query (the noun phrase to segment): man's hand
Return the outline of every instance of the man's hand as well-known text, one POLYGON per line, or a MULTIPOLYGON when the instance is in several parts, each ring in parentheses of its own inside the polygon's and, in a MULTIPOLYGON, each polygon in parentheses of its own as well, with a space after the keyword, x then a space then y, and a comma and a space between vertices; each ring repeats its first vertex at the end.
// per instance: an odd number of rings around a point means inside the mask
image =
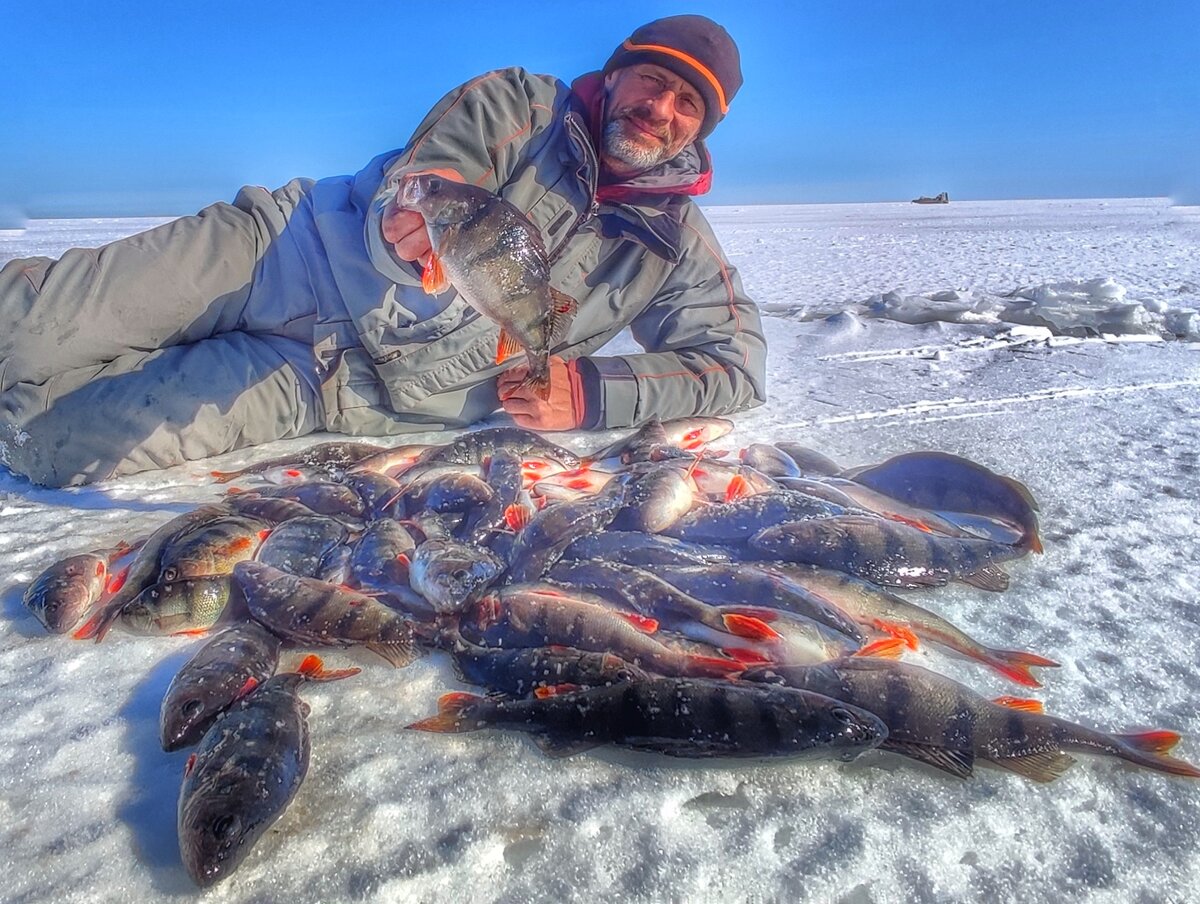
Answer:
POLYGON ((560 357, 550 357, 550 394, 547 400, 539 399, 530 386, 520 386, 528 374, 528 365, 520 364, 501 374, 498 380, 498 395, 505 410, 522 428, 551 431, 564 431, 578 428, 583 419, 583 397, 577 372, 560 357))
POLYGON ((393 245, 396 254, 401 260, 418 262, 424 266, 432 250, 423 215, 419 211, 403 209, 398 205, 398 197, 391 201, 385 210, 382 221, 382 232, 385 240, 393 245))
MULTIPOLYGON (((383 214, 382 223, 382 233, 385 241, 393 245, 396 254, 401 260, 418 262, 425 266, 431 252, 431 245, 423 216, 419 211, 405 209, 400 206, 401 189, 389 203, 383 214)), ((448 169, 432 169, 419 172, 435 173, 451 181, 462 182, 466 181, 458 172, 448 169)))

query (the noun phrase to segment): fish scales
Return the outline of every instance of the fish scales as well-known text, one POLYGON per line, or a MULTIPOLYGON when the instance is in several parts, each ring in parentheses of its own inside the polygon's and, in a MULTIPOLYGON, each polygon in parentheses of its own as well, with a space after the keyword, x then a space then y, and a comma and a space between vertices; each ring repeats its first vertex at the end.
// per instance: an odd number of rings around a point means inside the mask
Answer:
POLYGON ((177 826, 181 857, 194 883, 204 888, 226 878, 237 868, 261 836, 280 818, 306 778, 310 757, 309 708, 297 691, 304 681, 331 681, 357 674, 357 669, 326 672, 319 658, 310 655, 297 672, 274 676, 243 698, 205 733, 196 752, 188 761, 178 799, 177 826))
POLYGON ((517 427, 494 427, 465 433, 446 445, 432 448, 421 456, 420 464, 448 464, 471 465, 479 464, 499 452, 505 452, 522 457, 544 458, 570 468, 579 467, 580 457, 570 450, 546 440, 537 433, 517 427))
POLYGON ((835 604, 782 577, 752 566, 714 563, 700 566, 665 566, 657 570, 658 576, 683 592, 714 606, 749 606, 779 609, 810 620, 858 643, 862 643, 863 635, 856 622, 835 604))
POLYGON ((455 670, 462 680, 516 696, 524 696, 541 687, 553 687, 566 684, 584 687, 606 686, 624 681, 645 680, 650 674, 612 653, 563 648, 536 647, 512 649, 498 649, 474 645, 459 637, 451 649, 455 670))
POLYGON ((550 287, 550 264, 540 233, 520 210, 506 200, 482 188, 450 180, 434 173, 420 173, 409 176, 400 188, 399 200, 405 208, 419 210, 424 217, 431 244, 431 254, 422 281, 427 292, 437 294, 452 285, 470 305, 501 327, 496 363, 501 363, 515 351, 510 341, 525 351, 529 369, 528 383, 543 400, 549 396, 549 355, 552 347, 565 340, 576 309, 575 300, 550 287))
POLYGON ((164 751, 173 751, 197 743, 217 718, 243 695, 272 677, 277 666, 280 644, 278 639, 257 623, 249 621, 226 629, 205 643, 184 665, 171 681, 160 708, 160 741, 164 751))
POLYGON ((237 562, 253 557, 262 542, 261 535, 267 528, 266 522, 249 516, 232 514, 208 522, 186 531, 164 548, 160 561, 160 580, 167 581, 230 573, 237 562))
POLYGON ((771 563, 763 566, 771 572, 827 600, 863 625, 889 631, 901 628, 910 631, 922 640, 946 647, 993 668, 1010 679, 1027 686, 1038 687, 1040 683, 1029 670, 1032 666, 1055 667, 1057 662, 1025 651, 998 649, 982 643, 946 619, 871 582, 842 572, 810 565, 771 563))
POLYGON ((1149 769, 1190 777, 1200 777, 1200 770, 1165 753, 1178 737, 1168 732, 1147 732, 1130 735, 1113 735, 1038 712, 1028 712, 991 701, 945 676, 911 664, 866 658, 845 659, 817 666, 794 668, 770 666, 746 670, 743 677, 753 680, 767 680, 828 695, 874 711, 888 726, 888 737, 881 747, 920 760, 962 778, 971 775, 975 760, 981 760, 1039 782, 1052 781, 1075 763, 1067 751, 1114 756, 1149 769))
POLYGON ((902 523, 871 517, 846 515, 810 521, 790 523, 763 530, 751 538, 750 546, 769 556, 844 571, 881 584, 906 587, 939 586, 951 580, 963 580, 985 589, 1002 589, 1007 583, 1006 577, 992 567, 1025 554, 1021 548, 987 540, 936 536, 902 523))
POLYGON ((509 581, 515 583, 537 580, 561 557, 566 547, 583 536, 604 527, 611 522, 624 504, 624 488, 614 482, 599 495, 575 501, 559 503, 542 510, 518 535, 509 558, 509 581))
POLYGON ((349 532, 344 524, 332 518, 322 515, 309 514, 289 519, 276 527, 259 549, 255 558, 260 562, 299 576, 316 577, 326 556, 333 550, 348 540, 349 532))
POLYGON ((414 626, 385 604, 371 597, 313 579, 291 575, 270 566, 255 562, 242 562, 235 568, 234 576, 244 592, 250 614, 263 625, 283 639, 301 643, 337 646, 364 646, 399 667, 407 664, 417 657, 414 626))
POLYGON ((49 566, 32 581, 22 596, 23 604, 50 633, 64 633, 74 628, 101 598, 105 590, 109 572, 108 565, 130 550, 125 546, 70 556, 49 566))
POLYGON ((636 664, 663 674, 729 674, 741 669, 737 663, 687 655, 669 647, 644 633, 611 608, 556 592, 551 595, 533 588, 509 587, 500 592, 487 594, 465 613, 459 627, 467 637, 488 646, 511 646, 540 647, 560 645, 598 652, 612 652, 636 664))
POLYGON ((236 593, 230 574, 158 583, 152 585, 123 607, 118 614, 118 621, 125 630, 135 634, 150 635, 185 633, 204 633, 223 619, 231 620, 242 614, 240 594, 236 593))
POLYGON ((547 752, 561 755, 605 743, 684 758, 838 756, 847 760, 879 744, 887 734, 882 722, 869 712, 818 695, 781 688, 782 694, 759 694, 743 684, 699 679, 657 678, 535 699, 514 700, 474 698, 469 695, 452 695, 441 715, 408 727, 436 731, 467 731, 490 726, 533 733, 547 752))

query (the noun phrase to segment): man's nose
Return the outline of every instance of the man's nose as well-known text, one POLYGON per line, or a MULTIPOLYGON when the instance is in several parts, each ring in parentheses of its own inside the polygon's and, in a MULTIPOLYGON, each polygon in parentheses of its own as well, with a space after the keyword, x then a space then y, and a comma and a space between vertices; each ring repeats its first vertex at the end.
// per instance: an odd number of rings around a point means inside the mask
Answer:
POLYGON ((668 121, 674 116, 675 108, 676 93, 671 89, 665 88, 649 98, 648 106, 656 118, 663 121, 668 121))

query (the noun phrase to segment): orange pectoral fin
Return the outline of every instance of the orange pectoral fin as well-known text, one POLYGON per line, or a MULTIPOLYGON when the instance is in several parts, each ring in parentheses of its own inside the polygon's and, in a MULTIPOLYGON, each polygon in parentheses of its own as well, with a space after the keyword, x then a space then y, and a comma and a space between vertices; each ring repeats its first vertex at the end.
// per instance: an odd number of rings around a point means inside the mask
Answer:
POLYGON ((495 361, 496 364, 501 364, 507 359, 523 352, 523 347, 509 334, 502 328, 500 332, 495 361))
POLYGON ((563 684, 542 686, 535 689, 534 694, 537 699, 545 699, 563 694, 572 693, 582 690, 579 684, 564 683, 563 684))
POLYGON ((781 635, 758 618, 740 614, 726 614, 722 616, 727 632, 735 635, 758 641, 772 641, 780 639, 781 635))
POLYGON ((628 623, 639 631, 646 634, 653 634, 658 630, 659 622, 653 618, 634 613, 623 613, 616 613, 628 623))
POLYGON ((920 646, 918 637, 907 626, 877 618, 872 624, 875 628, 887 634, 902 640, 909 649, 917 650, 920 646))
POLYGON ((736 475, 727 486, 725 496, 725 503, 733 502, 746 497, 752 494, 748 481, 741 475, 736 475))
POLYGON ((905 641, 898 637, 887 637, 866 645, 851 655, 855 657, 872 657, 890 659, 899 659, 906 647, 905 641))
POLYGON ((1023 712, 1027 712, 1040 714, 1044 714, 1045 710, 1042 702, 1034 699, 1013 697, 1015 696, 1004 695, 994 698, 992 702, 1001 706, 1023 712))
POLYGON ((508 506, 504 512, 504 520, 509 529, 515 532, 520 532, 532 521, 534 513, 528 506, 515 503, 508 506))
POLYGON ((422 286, 425 292, 430 295, 436 295, 446 291, 450 286, 450 282, 439 257, 432 251, 422 273, 422 286))

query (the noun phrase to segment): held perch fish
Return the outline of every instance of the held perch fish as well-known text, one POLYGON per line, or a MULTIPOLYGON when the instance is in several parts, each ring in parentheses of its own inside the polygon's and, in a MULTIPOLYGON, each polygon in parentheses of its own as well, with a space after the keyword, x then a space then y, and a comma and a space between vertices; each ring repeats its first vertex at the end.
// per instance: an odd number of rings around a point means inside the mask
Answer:
POLYGON ((550 397, 549 358, 551 349, 565 340, 576 311, 576 300, 550 287, 550 264, 540 233, 520 210, 499 196, 478 187, 460 183, 432 173, 411 174, 401 186, 399 201, 403 207, 419 211, 424 217, 433 249, 421 281, 428 294, 438 294, 453 286, 468 303, 501 327, 495 363, 499 364, 523 350, 527 356, 529 372, 526 382, 542 400, 550 397))

